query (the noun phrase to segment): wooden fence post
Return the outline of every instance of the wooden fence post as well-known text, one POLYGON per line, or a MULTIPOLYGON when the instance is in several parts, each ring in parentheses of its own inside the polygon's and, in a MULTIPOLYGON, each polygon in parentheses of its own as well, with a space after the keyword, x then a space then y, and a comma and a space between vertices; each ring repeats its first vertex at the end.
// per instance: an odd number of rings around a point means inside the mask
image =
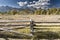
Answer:
POLYGON ((30 27, 31 33, 33 37, 32 36, 32 40, 40 40, 38 39, 40 38, 36 39, 34 34, 35 33, 34 28, 34 26, 37 26, 33 23, 36 23, 34 21, 30 19, 30 27))
POLYGON ((30 19, 30 29, 33 36, 34 28, 34 21, 30 19))
POLYGON ((32 36, 33 36, 31 40, 34 40, 34 21, 30 19, 30 28, 32 36))

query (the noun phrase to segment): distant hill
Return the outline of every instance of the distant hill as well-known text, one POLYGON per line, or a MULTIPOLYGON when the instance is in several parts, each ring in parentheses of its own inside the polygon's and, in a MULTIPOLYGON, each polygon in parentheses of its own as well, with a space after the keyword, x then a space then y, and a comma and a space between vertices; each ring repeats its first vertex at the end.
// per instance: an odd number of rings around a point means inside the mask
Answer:
POLYGON ((18 8, 15 8, 8 6, 0 6, 0 12, 5 12, 13 9, 20 10, 22 9, 18 8))
POLYGON ((26 9, 30 11, 36 10, 33 8, 27 8, 29 7, 23 8, 24 7, 20 8, 16 8, 8 6, 0 6, 0 12, 7 12, 7 11, 15 9, 16 10, 20 10, 18 11, 22 10, 26 10, 26 9))

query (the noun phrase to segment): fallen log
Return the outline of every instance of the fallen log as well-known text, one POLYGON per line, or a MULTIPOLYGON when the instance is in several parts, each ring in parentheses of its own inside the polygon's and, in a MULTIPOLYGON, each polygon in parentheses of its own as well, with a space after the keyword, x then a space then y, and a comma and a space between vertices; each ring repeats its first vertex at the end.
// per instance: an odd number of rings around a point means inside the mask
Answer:
POLYGON ((20 39, 27 38, 28 39, 32 37, 33 36, 23 34, 13 33, 8 32, 4 31, 0 31, 0 38, 15 38, 20 39))

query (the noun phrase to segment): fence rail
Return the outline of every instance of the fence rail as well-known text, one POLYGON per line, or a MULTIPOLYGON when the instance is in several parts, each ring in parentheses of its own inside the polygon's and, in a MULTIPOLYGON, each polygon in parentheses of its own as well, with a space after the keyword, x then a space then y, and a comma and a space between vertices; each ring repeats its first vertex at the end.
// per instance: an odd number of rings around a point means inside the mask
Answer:
POLYGON ((0 20, 0 24, 1 22, 5 23, 3 22, 10 22, 8 23, 13 22, 30 22, 31 20, 32 19, 28 20, 0 20))

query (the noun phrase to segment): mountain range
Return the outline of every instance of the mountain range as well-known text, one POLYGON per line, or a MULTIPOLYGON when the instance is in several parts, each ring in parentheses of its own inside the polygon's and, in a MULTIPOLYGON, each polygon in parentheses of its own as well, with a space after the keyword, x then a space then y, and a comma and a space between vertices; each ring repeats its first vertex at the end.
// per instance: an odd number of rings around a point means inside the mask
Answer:
POLYGON ((20 8, 16 8, 8 6, 0 6, 0 12, 6 12, 13 9, 20 10, 22 9, 20 8))
POLYGON ((7 11, 15 9, 15 10, 19 10, 19 11, 27 9, 31 11, 36 10, 36 9, 32 7, 30 8, 27 7, 23 8, 25 7, 19 8, 18 8, 7 6, 0 6, 0 12, 7 12, 7 11))

